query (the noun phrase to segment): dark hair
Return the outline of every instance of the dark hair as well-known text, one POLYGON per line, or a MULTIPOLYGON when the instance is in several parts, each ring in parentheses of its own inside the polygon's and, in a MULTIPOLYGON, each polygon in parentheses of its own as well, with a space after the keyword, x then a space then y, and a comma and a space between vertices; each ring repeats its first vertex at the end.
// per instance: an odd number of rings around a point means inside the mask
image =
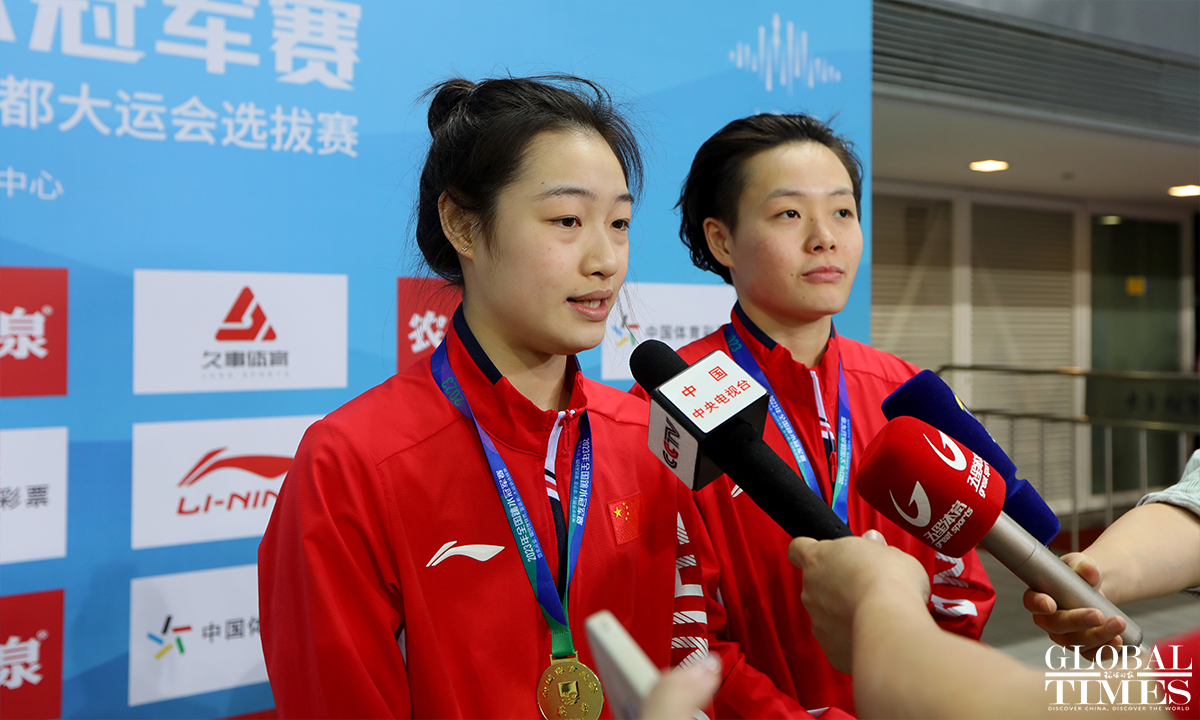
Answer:
POLYGON ((638 195, 642 177, 642 161, 634 129, 616 109, 608 92, 599 84, 577 77, 558 74, 525 78, 506 77, 481 80, 478 84, 456 77, 433 85, 422 97, 432 97, 427 119, 432 138, 420 180, 416 232, 417 243, 431 270, 454 285, 462 285, 462 272, 457 253, 444 233, 437 205, 444 191, 457 206, 474 215, 485 240, 493 223, 498 195, 519 173, 527 146, 540 132, 574 129, 595 132, 606 141, 617 158, 632 193, 638 195))
POLYGON ((717 261, 709 249, 703 225, 706 218, 716 218, 732 229, 736 227, 738 202, 746 184, 745 166, 750 157, 784 144, 798 142, 816 142, 828 148, 838 157, 850 176, 857 214, 861 218, 862 165, 850 142, 834 133, 826 123, 807 115, 795 114, 759 114, 731 122, 707 140, 698 151, 683 185, 677 207, 681 212, 680 238, 689 249, 695 267, 717 273, 728 283, 732 283, 729 269, 717 261))

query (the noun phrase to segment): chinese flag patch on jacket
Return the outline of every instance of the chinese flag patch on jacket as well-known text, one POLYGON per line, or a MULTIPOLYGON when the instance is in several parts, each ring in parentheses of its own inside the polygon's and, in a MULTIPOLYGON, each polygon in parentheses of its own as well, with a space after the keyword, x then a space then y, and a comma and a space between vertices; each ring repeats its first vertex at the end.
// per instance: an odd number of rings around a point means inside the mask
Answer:
POLYGON ((619 500, 609 502, 609 515, 618 544, 626 543, 638 537, 641 532, 641 496, 640 492, 619 500))

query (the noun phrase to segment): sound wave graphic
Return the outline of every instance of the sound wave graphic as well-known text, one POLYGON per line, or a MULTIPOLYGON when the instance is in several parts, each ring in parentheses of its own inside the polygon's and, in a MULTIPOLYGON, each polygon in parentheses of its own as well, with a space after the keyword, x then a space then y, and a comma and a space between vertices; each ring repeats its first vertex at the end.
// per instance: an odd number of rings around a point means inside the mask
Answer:
POLYGON ((750 43, 737 42, 736 47, 729 52, 730 61, 739 69, 758 74, 764 81, 765 89, 769 92, 773 90, 776 83, 791 93, 798 80, 810 89, 818 83, 841 82, 841 72, 822 57, 809 55, 807 30, 800 30, 797 39, 794 22, 786 22, 785 37, 781 37, 781 16, 776 12, 771 20, 772 34, 768 42, 766 25, 759 25, 757 49, 750 43))

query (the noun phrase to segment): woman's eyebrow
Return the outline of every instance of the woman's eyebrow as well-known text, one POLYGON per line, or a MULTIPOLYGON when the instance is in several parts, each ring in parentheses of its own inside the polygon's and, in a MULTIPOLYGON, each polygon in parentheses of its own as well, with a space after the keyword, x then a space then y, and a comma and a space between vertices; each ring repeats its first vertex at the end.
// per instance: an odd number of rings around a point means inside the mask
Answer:
POLYGON ((562 185, 557 185, 549 188, 536 195, 534 199, 544 199, 554 197, 562 197, 567 196, 582 197, 586 199, 593 200, 597 199, 596 194, 590 189, 578 186, 562 185))
MULTIPOLYGON (((587 188, 578 186, 564 185, 557 185, 549 188, 536 195, 534 200, 540 200, 555 197, 581 197, 590 200, 596 200, 597 196, 595 192, 587 188)), ((627 202, 632 204, 634 199, 631 193, 626 192, 616 196, 614 200, 615 203, 627 202)))
MULTIPOLYGON (((764 201, 764 203, 779 197, 806 197, 811 194, 798 189, 790 188, 778 188, 767 195, 764 201)), ((847 187, 839 187, 827 193, 829 197, 847 195, 853 195, 852 189, 847 187)))

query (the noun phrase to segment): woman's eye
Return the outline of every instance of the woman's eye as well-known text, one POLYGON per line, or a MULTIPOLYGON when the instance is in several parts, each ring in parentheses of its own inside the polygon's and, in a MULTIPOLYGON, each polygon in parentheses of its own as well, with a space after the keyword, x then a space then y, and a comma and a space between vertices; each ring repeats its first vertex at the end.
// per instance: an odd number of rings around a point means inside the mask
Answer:
POLYGON ((780 216, 792 219, 797 219, 801 216, 798 211, 789 209, 782 212, 780 216))
POLYGON ((620 219, 612 222, 612 227, 619 230, 626 231, 630 228, 630 219, 620 219))
POLYGON ((582 224, 577 217, 569 216, 567 217, 559 218, 553 221, 555 223, 566 228, 573 228, 578 227, 582 224))
POLYGON ((854 211, 850 209, 841 209, 837 211, 837 217, 845 219, 851 219, 855 217, 854 211))

